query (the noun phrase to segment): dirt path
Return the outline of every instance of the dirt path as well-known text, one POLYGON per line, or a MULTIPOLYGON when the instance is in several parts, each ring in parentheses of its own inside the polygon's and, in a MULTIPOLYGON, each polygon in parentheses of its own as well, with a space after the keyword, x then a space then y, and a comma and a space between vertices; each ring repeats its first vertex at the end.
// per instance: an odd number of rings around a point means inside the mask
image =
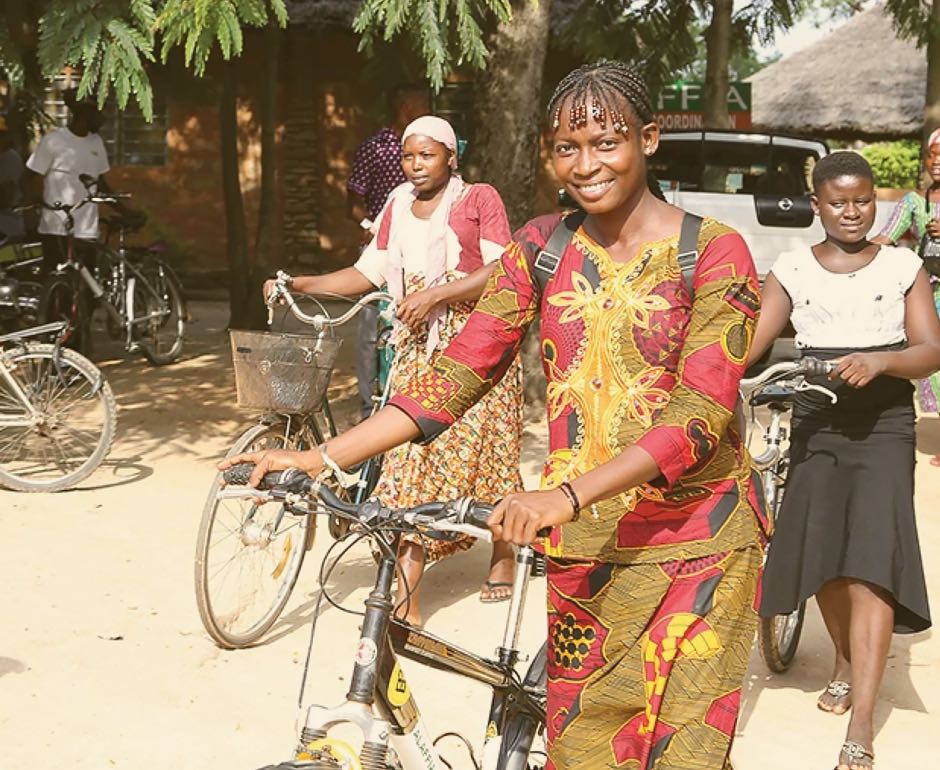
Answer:
MULTIPOLYGON (((0 492, 0 524, 5 533, 0 578, 4 591, 0 623, 0 766, 26 770, 65 761, 73 769, 200 770, 212 767, 250 770, 289 757, 294 742, 298 689, 317 589, 315 569, 330 539, 322 526, 289 607, 264 644, 249 651, 223 652, 212 645, 201 628, 193 596, 193 555, 197 526, 215 462, 251 418, 235 407, 223 305, 195 302, 196 321, 185 361, 159 370, 103 346, 99 353, 120 405, 119 436, 108 462, 79 490, 53 496, 0 492)), ((772 677, 755 658, 748 675, 735 758, 738 770, 833 766, 845 721, 817 712, 813 703, 828 674, 829 651, 815 607, 810 611, 799 658, 790 674, 772 677)), ((895 639, 879 707, 878 766, 884 768, 931 766, 936 714, 940 712, 940 643, 929 633, 895 639)), ((482 606, 475 597, 489 556, 482 544, 431 569, 427 578, 428 630, 460 640, 472 650, 489 655, 498 642, 505 605, 482 606)), ((479 745, 487 695, 485 688, 411 664, 405 667, 432 734, 456 729, 479 745)), ((330 704, 345 693, 358 618, 330 608, 322 614, 306 700, 330 704)), ((934 599, 939 595, 940 473, 922 461, 917 472, 921 540, 934 599)), ((352 608, 364 599, 374 574, 370 555, 357 548, 331 581, 330 590, 352 608)), ((535 650, 543 633, 543 584, 534 584, 525 622, 525 648, 535 650)), ((527 431, 526 474, 536 477, 544 446, 543 430, 527 431)), ((928 417, 921 422, 920 448, 931 453, 940 448, 940 424, 928 417)), ((336 385, 352 396, 351 345, 340 359, 336 385)), ((470 767, 454 742, 445 751, 457 768, 470 767)))

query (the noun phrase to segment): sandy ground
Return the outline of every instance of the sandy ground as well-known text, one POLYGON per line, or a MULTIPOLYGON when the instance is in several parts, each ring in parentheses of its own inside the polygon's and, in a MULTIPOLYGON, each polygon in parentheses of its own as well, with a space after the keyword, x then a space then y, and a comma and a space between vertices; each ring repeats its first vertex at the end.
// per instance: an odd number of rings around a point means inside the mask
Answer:
MULTIPOLYGON (((103 343, 97 357, 111 382, 120 407, 118 436, 108 461, 80 489, 57 495, 25 495, 0 490, 3 554, 0 564, 0 767, 28 770, 66 763, 75 770, 254 768, 288 758, 294 744, 298 691, 317 588, 315 568, 331 540, 322 525, 288 608, 262 645, 249 650, 226 652, 215 647, 204 633, 196 611, 193 586, 193 557, 198 523, 217 459, 253 417, 235 407, 223 304, 198 302, 185 360, 160 370, 103 343)), ((811 606, 798 658, 789 674, 770 675, 755 654, 746 679, 738 739, 733 754, 738 770, 833 767, 846 721, 817 711, 814 704, 830 667, 830 650, 817 610, 811 606)), ((878 709, 877 766, 883 769, 934 767, 940 706, 940 643, 930 631, 916 636, 895 638, 878 709)), ((489 554, 482 544, 431 569, 426 579, 427 628, 487 655, 497 646, 506 605, 481 605, 476 596, 489 554)), ((481 686, 404 662, 410 683, 433 735, 455 729, 480 745, 488 692, 481 686)), ((342 698, 351 668, 358 618, 331 608, 322 613, 304 702, 336 703, 342 698)), ((920 534, 933 598, 940 596, 940 472, 922 461, 916 470, 920 534)), ((328 587, 347 607, 360 607, 374 576, 371 556, 362 547, 352 552, 328 587)), ((525 648, 534 652, 543 633, 544 584, 532 585, 524 626, 525 648)), ((527 430, 525 473, 534 482, 544 450, 544 431, 536 425, 527 430)), ((940 451, 940 427, 934 417, 921 419, 918 448, 924 453, 940 451)), ((351 344, 339 363, 335 386, 351 396, 351 344)), ((456 744, 450 742, 444 752, 457 769, 471 767, 456 744)))

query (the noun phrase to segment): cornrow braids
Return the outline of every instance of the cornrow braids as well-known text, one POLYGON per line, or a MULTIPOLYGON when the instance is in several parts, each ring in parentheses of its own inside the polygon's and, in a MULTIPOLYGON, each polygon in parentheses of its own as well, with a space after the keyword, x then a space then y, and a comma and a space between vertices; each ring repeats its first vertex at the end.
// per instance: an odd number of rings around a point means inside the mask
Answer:
POLYGON ((654 121, 651 99, 644 81, 637 71, 620 61, 602 59, 592 64, 582 66, 569 73, 558 85, 549 102, 548 115, 553 131, 561 126, 562 108, 569 99, 568 110, 569 127, 573 130, 587 126, 589 113, 588 102, 590 97, 590 117, 602 128, 606 128, 609 119, 614 131, 625 133, 628 123, 621 106, 624 101, 628 103, 643 126, 654 121))

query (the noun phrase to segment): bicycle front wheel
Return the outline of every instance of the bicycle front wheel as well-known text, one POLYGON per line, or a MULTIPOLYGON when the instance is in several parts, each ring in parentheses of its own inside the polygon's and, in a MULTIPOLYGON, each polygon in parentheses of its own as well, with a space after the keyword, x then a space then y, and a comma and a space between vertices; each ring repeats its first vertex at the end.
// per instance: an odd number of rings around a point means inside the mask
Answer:
MULTIPOLYGON (((244 648, 257 642, 274 624, 288 601, 299 574, 308 541, 315 531, 310 515, 296 517, 280 505, 270 504, 259 506, 246 499, 217 499, 220 475, 216 473, 205 504, 198 534, 194 574, 197 605, 203 625, 216 644, 227 649, 244 648)), ((227 457, 244 452, 278 448, 295 449, 302 448, 294 435, 288 433, 286 421, 271 425, 259 424, 246 431, 234 444, 227 457)))
POLYGON ((94 364, 74 351, 47 344, 28 344, 0 353, 0 484, 18 491, 31 492, 57 492, 74 486, 89 476, 100 464, 110 449, 116 424, 116 405, 110 387, 94 364))
POLYGON ((182 289, 174 276, 167 266, 158 261, 140 268, 140 277, 135 278, 132 307, 133 319, 133 336, 145 357, 154 365, 164 365, 174 362, 182 352, 186 317, 182 289))

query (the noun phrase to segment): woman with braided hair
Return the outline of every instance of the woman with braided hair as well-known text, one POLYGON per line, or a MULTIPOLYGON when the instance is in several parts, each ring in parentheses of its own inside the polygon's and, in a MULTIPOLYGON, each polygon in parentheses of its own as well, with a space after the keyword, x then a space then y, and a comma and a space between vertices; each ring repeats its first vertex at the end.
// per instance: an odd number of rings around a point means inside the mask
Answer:
MULTIPOLYGON (((500 380, 512 361, 536 312, 541 314, 541 348, 546 375, 550 449, 540 491, 510 494, 498 504, 489 521, 496 538, 517 544, 534 542, 545 527, 549 593, 547 730, 550 768, 624 767, 661 770, 728 769, 742 683, 756 624, 754 604, 766 528, 757 483, 731 419, 759 305, 757 277, 748 249, 738 234, 714 220, 693 218, 654 196, 647 184, 647 162, 660 140, 647 91, 639 75, 621 62, 603 61, 575 70, 560 83, 549 105, 554 170, 582 213, 535 218, 516 233, 469 320, 427 373, 404 386, 384 411, 327 444, 329 458, 345 467, 408 440, 432 441, 500 380), (698 253, 692 264, 680 252, 698 253)), ((297 466, 316 474, 323 465, 320 453, 267 452, 238 457, 223 463, 256 462, 255 480, 268 470, 297 466)))

